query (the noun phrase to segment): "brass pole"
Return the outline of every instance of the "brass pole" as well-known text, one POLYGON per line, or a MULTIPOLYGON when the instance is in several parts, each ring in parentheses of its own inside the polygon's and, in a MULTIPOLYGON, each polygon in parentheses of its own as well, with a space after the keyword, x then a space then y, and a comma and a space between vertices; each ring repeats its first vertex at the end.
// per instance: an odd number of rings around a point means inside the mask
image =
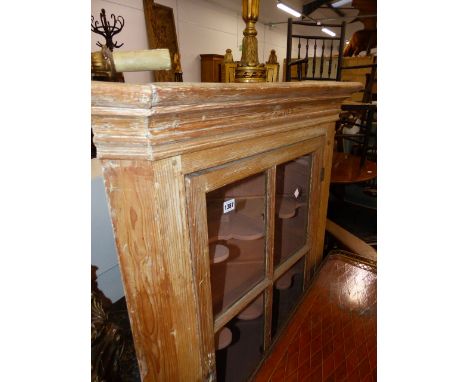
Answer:
POLYGON ((236 69, 235 78, 235 82, 266 82, 266 69, 264 64, 259 64, 258 55, 258 45, 256 36, 257 32, 255 28, 255 23, 257 22, 259 14, 259 4, 260 0, 242 0, 242 16, 246 26, 243 32, 242 55, 240 63, 236 69))

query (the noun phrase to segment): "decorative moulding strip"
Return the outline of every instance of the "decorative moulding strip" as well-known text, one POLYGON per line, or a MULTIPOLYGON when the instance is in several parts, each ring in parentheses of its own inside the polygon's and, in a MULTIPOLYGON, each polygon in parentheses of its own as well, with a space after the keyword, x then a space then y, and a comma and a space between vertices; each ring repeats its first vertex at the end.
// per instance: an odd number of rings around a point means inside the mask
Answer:
POLYGON ((293 144, 301 141, 327 135, 329 122, 322 125, 308 126, 305 128, 284 131, 273 136, 269 135, 247 139, 241 147, 234 142, 203 151, 190 153, 182 156, 182 172, 186 174, 206 168, 221 165, 239 159, 266 151, 293 144))
POLYGON ((94 140, 100 159, 142 159, 153 160, 171 156, 224 145, 228 143, 315 125, 327 122, 334 122, 338 117, 341 102, 362 85, 354 83, 271 83, 266 85, 238 84, 161 84, 133 85, 101 82, 93 83, 92 112, 92 125, 94 133, 94 140))
MULTIPOLYGON (((154 106, 160 105, 164 106, 191 105, 218 103, 226 104, 241 100, 248 101, 281 99, 279 100, 288 101, 284 96, 286 90, 289 99, 293 99, 299 97, 309 97, 315 99, 337 96, 349 97, 349 94, 362 89, 362 84, 359 83, 327 81, 317 82, 299 83, 275 83, 253 84, 227 83, 218 83, 166 84, 150 84, 153 88, 155 95, 153 98, 154 106)), ((121 86, 124 84, 115 84, 121 86)))
POLYGON ((128 84, 107 83, 105 82, 91 81, 91 106, 109 106, 115 108, 121 107, 124 108, 139 108, 150 109, 155 102, 153 101, 154 92, 150 85, 128 84), (114 85, 126 85, 124 86, 112 86, 114 85))
POLYGON ((156 106, 198 105, 202 104, 219 103, 225 104, 242 100, 248 101, 261 100, 269 100, 276 98, 285 100, 284 95, 287 89, 288 98, 303 97, 309 97, 316 99, 322 97, 339 96, 348 97, 353 93, 362 89, 362 83, 328 81, 252 84, 224 83, 153 83, 143 85, 94 81, 92 85, 92 106, 101 106, 139 108, 150 108, 156 106))
POLYGON ((93 128, 104 128, 109 131, 118 130, 133 130, 138 127, 146 129, 154 135, 162 133, 166 131, 171 134, 213 126, 220 128, 227 126, 242 125, 242 123, 252 123, 252 120, 262 122, 268 119, 277 121, 283 118, 300 120, 304 116, 310 117, 313 113, 319 114, 335 113, 340 110, 342 98, 330 100, 317 100, 309 99, 305 101, 295 102, 288 100, 276 105, 270 105, 267 101, 259 105, 244 104, 244 105, 229 104, 229 108, 226 109, 226 105, 215 110, 193 109, 182 112, 175 110, 169 113, 154 115, 150 110, 128 109, 93 108, 93 114, 92 118, 93 128))
POLYGON ((148 117, 157 116, 158 121, 161 117, 163 121, 177 113, 177 117, 196 118, 204 115, 206 119, 211 115, 215 115, 220 111, 226 115, 232 114, 241 115, 247 113, 251 115, 252 111, 257 112, 259 108, 271 111, 289 110, 289 115, 294 107, 294 111, 299 108, 312 108, 316 109, 337 104, 340 105, 349 95, 333 95, 335 94, 317 97, 296 97, 264 99, 260 101, 256 100, 248 100, 225 102, 214 102, 194 104, 185 104, 169 105, 159 104, 150 109, 148 108, 125 108, 106 106, 92 106, 92 115, 100 115, 104 116, 111 115, 133 117, 148 117))
POLYGON ((92 120, 94 124, 94 133, 96 137, 95 143, 106 143, 119 142, 126 139, 128 143, 136 143, 144 141, 155 145, 174 142, 203 137, 207 137, 234 132, 250 131, 260 130, 265 127, 279 131, 290 130, 295 127, 290 127, 298 124, 302 127, 313 125, 318 121, 325 119, 328 121, 335 121, 339 112, 339 108, 329 110, 306 112, 296 114, 291 116, 278 116, 258 113, 256 121, 249 117, 244 118, 242 117, 235 118, 234 121, 230 118, 220 118, 215 121, 194 123, 172 128, 165 127, 164 129, 147 128, 148 122, 143 119, 139 119, 130 121, 125 120, 121 121, 116 120, 110 121, 114 118, 94 117, 92 120))
POLYGON ((276 133, 297 130, 320 125, 327 123, 332 123, 336 121, 338 114, 338 110, 331 115, 320 118, 310 119, 305 118, 302 122, 283 124, 275 124, 271 121, 266 127, 264 122, 260 128, 255 128, 254 124, 252 123, 241 131, 239 129, 217 134, 209 134, 205 131, 199 130, 197 137, 180 137, 180 141, 166 142, 160 142, 155 138, 151 139, 143 133, 137 133, 132 137, 120 135, 109 136, 101 135, 99 131, 95 129, 94 142, 98 150, 98 158, 103 159, 141 159, 154 160, 187 153, 195 152, 201 150, 218 147, 250 139, 272 135, 276 133))

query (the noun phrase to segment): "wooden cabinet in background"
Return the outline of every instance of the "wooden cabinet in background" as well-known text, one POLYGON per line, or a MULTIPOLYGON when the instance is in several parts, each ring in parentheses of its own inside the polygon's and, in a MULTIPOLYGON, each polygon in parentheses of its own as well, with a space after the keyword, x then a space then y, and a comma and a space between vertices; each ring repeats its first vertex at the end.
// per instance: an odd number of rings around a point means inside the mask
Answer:
POLYGON ((224 56, 216 54, 201 54, 201 82, 221 82, 221 66, 224 60, 224 56))
MULTIPOLYGON (((210 82, 235 83, 235 73, 238 62, 224 62, 224 56, 215 54, 201 54, 201 82, 210 82)), ((278 82, 279 78, 279 63, 272 64, 266 63, 265 65, 267 72, 266 82, 278 82)))
POLYGON ((97 154, 101 160, 132 331, 142 381, 246 381, 272 346, 310 282, 312 276, 322 257, 335 124, 340 112, 341 102, 362 86, 356 83, 320 82, 244 84, 206 84, 156 83, 143 85, 94 82, 92 86, 92 125, 97 154))

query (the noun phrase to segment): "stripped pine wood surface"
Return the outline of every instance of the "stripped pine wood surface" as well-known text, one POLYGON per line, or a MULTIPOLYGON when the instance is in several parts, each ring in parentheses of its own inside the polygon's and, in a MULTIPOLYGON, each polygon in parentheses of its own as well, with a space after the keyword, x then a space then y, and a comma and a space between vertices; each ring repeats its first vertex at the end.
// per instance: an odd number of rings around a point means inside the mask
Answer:
MULTIPOLYGON (((121 272, 142 381, 212 381, 216 379, 214 334, 260 296, 265 295, 265 317, 271 321, 272 283, 288 271, 299 258, 307 257, 306 269, 318 264, 322 253, 335 124, 343 101, 363 86, 357 83, 319 82, 248 84, 216 83, 157 83, 141 85, 118 83, 92 82, 92 125, 97 156, 101 160, 121 272), (262 171, 267 171, 267 228, 266 232, 267 276, 214 320, 210 287, 210 265, 206 200, 206 192, 262 171), (275 269, 273 264, 275 200, 275 165, 313 152, 312 181, 309 192, 309 220, 307 244, 275 269), (323 171, 323 182, 317 181, 323 171)), ((270 346, 270 322, 264 328, 266 349, 270 346)))
POLYGON ((118 83, 103 83, 93 82, 92 87, 92 121, 95 145, 98 149, 98 158, 145 159, 152 160, 224 145, 250 138, 257 138, 319 124, 334 124, 342 102, 353 92, 360 89, 362 85, 355 83, 325 82, 245 84, 220 83, 180 84, 163 83, 159 84, 133 85, 118 83))

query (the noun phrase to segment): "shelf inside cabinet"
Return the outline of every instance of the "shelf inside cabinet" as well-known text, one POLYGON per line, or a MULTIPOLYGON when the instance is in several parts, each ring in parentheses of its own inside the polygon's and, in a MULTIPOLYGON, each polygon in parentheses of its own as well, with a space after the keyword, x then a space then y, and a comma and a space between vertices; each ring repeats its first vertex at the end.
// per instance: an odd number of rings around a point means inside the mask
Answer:
POLYGON ((251 320, 255 319, 259 317, 263 314, 264 308, 263 295, 261 295, 244 309, 237 317, 238 319, 243 320, 251 320))
POLYGON ((222 240, 236 239, 241 240, 255 240, 263 237, 265 232, 264 209, 265 199, 262 197, 254 197, 252 198, 237 198, 235 201, 235 210, 223 214, 222 206, 224 201, 223 199, 212 199, 208 201, 208 225, 209 239, 210 243, 215 241, 222 240))
POLYGON ((303 206, 307 206, 307 202, 300 199, 298 199, 293 196, 283 196, 277 200, 276 207, 277 215, 282 219, 288 219, 293 218, 296 214, 297 209, 303 206))
POLYGON ((302 272, 303 264, 300 262, 298 262, 277 280, 275 284, 275 288, 279 290, 284 290, 290 288, 292 284, 292 280, 294 276, 294 275, 299 274, 302 272))
MULTIPOLYGON (((264 211, 263 213, 264 202, 263 198, 242 199, 238 203, 243 205, 242 211, 234 211, 224 214, 222 213, 221 209, 211 209, 208 216, 208 225, 209 239, 210 243, 221 240, 237 239, 240 240, 255 240, 264 236, 265 228, 264 211)), ((307 206, 307 202, 301 198, 297 199, 293 196, 282 196, 277 202, 276 210, 280 219, 290 219, 296 216, 296 212, 299 208, 307 206)))
POLYGON ((229 257, 229 248, 226 246, 222 244, 212 243, 214 244, 210 244, 209 248, 210 258, 210 263, 219 263, 224 261, 228 259, 229 257))
POLYGON ((232 331, 227 327, 223 327, 222 329, 215 334, 215 346, 216 350, 220 350, 225 348, 229 346, 231 344, 232 340, 232 331))
POLYGON ((213 310, 215 315, 226 310, 228 308, 248 291, 264 278, 264 273, 265 267, 264 262, 260 261, 255 262, 253 261, 248 263, 230 262, 225 262, 211 265, 211 286, 213 306, 213 310))

